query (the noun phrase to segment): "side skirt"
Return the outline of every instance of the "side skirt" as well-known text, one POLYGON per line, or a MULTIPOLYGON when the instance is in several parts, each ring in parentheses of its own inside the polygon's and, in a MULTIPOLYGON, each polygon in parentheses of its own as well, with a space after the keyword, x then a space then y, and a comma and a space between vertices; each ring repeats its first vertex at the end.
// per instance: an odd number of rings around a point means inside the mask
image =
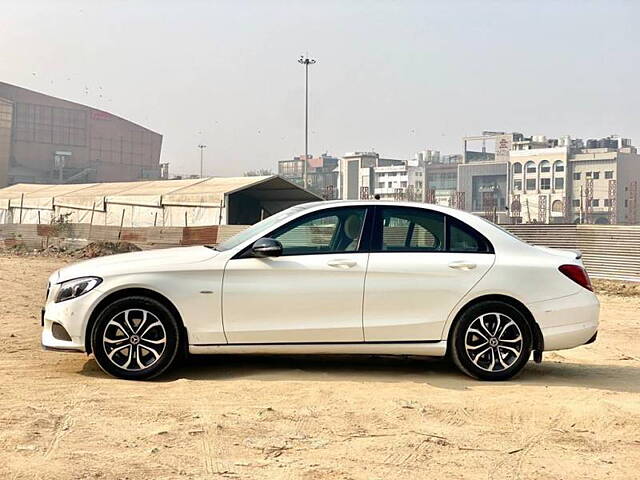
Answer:
POLYGON ((336 343, 282 344, 241 344, 189 345, 189 353, 194 354, 348 354, 401 355, 411 355, 443 357, 446 353, 447 341, 429 342, 367 343, 336 343))

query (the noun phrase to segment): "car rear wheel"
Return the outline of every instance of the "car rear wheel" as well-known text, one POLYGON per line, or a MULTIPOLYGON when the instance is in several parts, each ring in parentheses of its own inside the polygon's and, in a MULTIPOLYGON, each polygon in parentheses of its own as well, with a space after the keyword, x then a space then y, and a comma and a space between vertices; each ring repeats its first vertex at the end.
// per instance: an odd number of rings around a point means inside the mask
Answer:
POLYGON ((170 311, 161 303, 151 298, 136 296, 132 296, 115 301, 100 313, 94 325, 91 338, 93 352, 98 365, 107 373, 119 378, 135 380, 146 380, 162 374, 173 364, 178 354, 180 343, 180 329, 176 320, 170 311))
POLYGON ((525 316, 516 308, 508 303, 497 301, 486 301, 473 306, 464 312, 454 327, 450 343, 452 358, 457 367, 465 373, 477 379, 498 381, 510 379, 521 371, 529 359, 532 349, 532 337, 531 328, 525 316))

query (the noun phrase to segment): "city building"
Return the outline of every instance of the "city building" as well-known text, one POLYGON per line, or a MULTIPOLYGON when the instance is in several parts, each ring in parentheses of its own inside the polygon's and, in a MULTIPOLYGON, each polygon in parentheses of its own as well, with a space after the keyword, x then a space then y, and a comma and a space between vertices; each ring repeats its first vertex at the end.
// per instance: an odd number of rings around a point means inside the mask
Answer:
POLYGON ((458 166, 457 193, 465 210, 500 223, 638 223, 640 219, 639 205, 640 157, 630 140, 615 136, 598 139, 573 139, 568 136, 557 138, 538 136, 525 137, 522 133, 485 132, 480 136, 463 138, 463 161, 458 166), (481 142, 481 149, 470 149, 473 142, 481 142))
POLYGON ((460 203, 460 198, 457 193, 458 164, 462 163, 463 155, 438 155, 438 157, 426 163, 425 168, 426 199, 436 204, 446 206, 453 206, 459 208, 464 208, 460 203))
POLYGON ((463 147, 462 162, 458 164, 457 193, 459 200, 458 207, 489 219, 498 223, 507 223, 509 219, 507 207, 509 196, 508 186, 509 156, 515 142, 521 140, 522 135, 517 133, 493 132, 484 131, 480 136, 463 137, 463 147), (480 144, 480 150, 476 145, 480 144))
POLYGON ((414 158, 419 162, 427 164, 430 163, 436 163, 440 162, 440 152, 436 150, 425 149, 427 150, 420 151, 416 153, 414 158))
POLYGON ((344 199, 368 198, 375 195, 384 200, 403 200, 432 203, 449 206, 457 206, 456 185, 458 164, 462 161, 462 155, 442 155, 436 150, 425 150, 416 153, 413 160, 381 158, 376 152, 356 152, 343 155, 340 169, 344 199))
MULTIPOLYGON (((318 157, 309 157, 307 160, 307 189, 316 194, 328 199, 335 199, 340 198, 338 181, 339 177, 339 169, 340 159, 327 154, 323 154, 318 157)), ((304 156, 297 156, 292 159, 284 160, 278 162, 278 173, 279 175, 300 186, 304 186, 304 156)))
POLYGON ((458 165, 457 190, 461 198, 459 208, 487 218, 497 223, 508 223, 508 213, 506 209, 508 196, 508 176, 509 166, 508 162, 489 161, 485 162, 463 163, 458 165))
POLYGON ((376 184, 375 168, 381 167, 400 166, 407 164, 406 160, 380 158, 379 154, 375 152, 352 152, 344 155, 341 160, 340 165, 340 174, 339 179, 341 198, 353 200, 356 199, 367 199, 374 195, 376 184))
POLYGON ((638 223, 638 184, 640 180, 640 157, 630 140, 613 135, 602 139, 590 139, 586 141, 564 137, 559 140, 538 137, 542 142, 552 146, 511 151, 511 188, 512 216, 515 221, 553 223, 638 223))
POLYGON ((0 187, 17 183, 66 183, 128 181, 161 178, 160 156, 162 135, 105 111, 0 82, 0 187))
POLYGON ((567 176, 569 170, 568 163, 570 152, 567 146, 541 147, 535 148, 515 150, 510 152, 510 184, 510 209, 509 214, 512 223, 530 223, 534 222, 547 223, 567 223, 565 208, 569 198, 567 176))
POLYGON ((394 165, 373 167, 374 179, 374 195, 378 195, 381 199, 388 200, 425 201, 424 190, 424 162, 416 160, 412 160, 399 163, 394 165))

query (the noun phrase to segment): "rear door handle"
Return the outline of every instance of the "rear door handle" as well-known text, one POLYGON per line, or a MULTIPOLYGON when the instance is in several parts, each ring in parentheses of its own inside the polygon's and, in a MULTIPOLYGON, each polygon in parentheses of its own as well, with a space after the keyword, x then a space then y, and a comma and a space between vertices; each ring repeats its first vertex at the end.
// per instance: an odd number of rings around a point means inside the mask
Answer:
POLYGON ((464 261, 453 261, 455 262, 451 262, 448 266, 453 269, 464 270, 470 270, 475 269, 477 265, 474 263, 472 263, 464 261))
POLYGON ((357 262, 353 260, 341 259, 337 259, 335 260, 331 260, 327 262, 327 265, 331 267, 338 268, 350 268, 354 267, 357 263, 357 262))

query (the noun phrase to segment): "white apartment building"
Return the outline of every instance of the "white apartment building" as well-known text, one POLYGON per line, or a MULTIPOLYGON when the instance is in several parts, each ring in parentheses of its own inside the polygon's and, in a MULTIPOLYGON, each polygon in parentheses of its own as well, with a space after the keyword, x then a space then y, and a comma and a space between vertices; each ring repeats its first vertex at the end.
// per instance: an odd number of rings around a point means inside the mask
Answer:
POLYGON ((636 148, 629 145, 616 150, 609 148, 587 148, 573 154, 569 160, 569 167, 571 178, 571 206, 570 210, 574 221, 579 220, 581 216, 583 221, 590 223, 640 223, 640 215, 638 208, 638 185, 640 181, 640 157, 637 153, 636 148))
POLYGON ((635 223, 639 221, 637 209, 637 185, 640 178, 640 157, 629 140, 616 137, 587 141, 586 145, 580 140, 573 140, 565 137, 558 142, 559 146, 510 151, 509 185, 510 193, 510 215, 514 221, 550 223, 635 223))
POLYGON ((374 167, 374 195, 379 195, 381 199, 392 200, 424 201, 424 184, 425 172, 424 163, 417 161, 409 161, 402 164, 389 166, 374 167))
POLYGON ((566 214, 565 208, 569 199, 566 176, 568 168, 569 146, 548 148, 537 148, 529 150, 514 150, 510 151, 511 195, 510 209, 512 217, 520 217, 524 223, 539 222, 543 223, 564 222, 566 214))
POLYGON ((375 168, 400 165, 401 166, 405 164, 406 160, 390 159, 380 158, 379 154, 375 152, 354 152, 345 154, 341 159, 339 170, 339 181, 341 198, 350 200, 372 198, 376 187, 375 172, 375 168))

